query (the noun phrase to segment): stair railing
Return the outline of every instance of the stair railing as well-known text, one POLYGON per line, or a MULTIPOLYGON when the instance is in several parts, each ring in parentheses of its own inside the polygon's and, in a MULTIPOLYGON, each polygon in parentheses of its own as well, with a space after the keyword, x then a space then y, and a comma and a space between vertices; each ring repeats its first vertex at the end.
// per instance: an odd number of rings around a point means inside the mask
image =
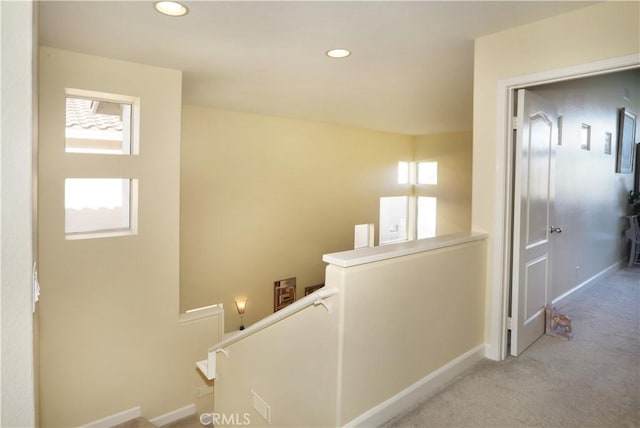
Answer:
POLYGON ((245 329, 223 340, 212 347, 208 351, 208 359, 196 362, 196 366, 208 380, 213 380, 216 376, 216 357, 218 353, 223 353, 228 359, 231 353, 226 349, 231 345, 268 327, 310 306, 323 306, 330 314, 332 309, 331 303, 324 300, 338 293, 338 288, 322 288, 307 296, 306 296, 282 309, 249 326, 245 329))

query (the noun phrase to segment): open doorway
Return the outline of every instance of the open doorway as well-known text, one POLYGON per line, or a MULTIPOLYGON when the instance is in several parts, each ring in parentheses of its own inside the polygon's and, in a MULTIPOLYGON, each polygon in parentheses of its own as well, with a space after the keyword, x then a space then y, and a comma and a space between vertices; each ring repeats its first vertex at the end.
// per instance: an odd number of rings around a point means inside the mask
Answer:
MULTIPOLYGON (((523 317, 522 321, 533 321, 536 314, 540 316, 540 308, 534 305, 519 314, 512 310, 518 302, 513 300, 510 287, 516 277, 515 287, 526 287, 527 280, 517 281, 523 271, 535 266, 532 272, 541 277, 541 272, 548 273, 548 281, 536 297, 545 304, 557 302, 582 286, 617 268, 625 250, 624 234, 627 194, 634 186, 634 175, 617 172, 617 115, 621 107, 640 114, 640 69, 635 68, 552 83, 533 82, 509 87, 509 117, 516 117, 517 98, 516 91, 524 87, 529 91, 553 104, 557 111, 552 118, 553 150, 556 154, 556 177, 551 181, 549 190, 555 197, 549 205, 549 214, 537 227, 543 227, 548 239, 554 228, 562 224, 562 233, 547 241, 551 245, 548 262, 540 263, 540 257, 529 260, 532 264, 523 264, 513 246, 525 241, 520 234, 529 232, 519 226, 522 213, 519 204, 526 201, 526 189, 516 177, 515 160, 522 160, 522 150, 516 147, 516 133, 510 125, 508 138, 509 166, 507 217, 509 224, 505 226, 505 320, 503 357, 513 352, 514 334, 515 316, 523 317)), ((544 324, 538 323, 538 335, 544 334, 544 324)), ((515 355, 524 349, 516 349, 515 355)))

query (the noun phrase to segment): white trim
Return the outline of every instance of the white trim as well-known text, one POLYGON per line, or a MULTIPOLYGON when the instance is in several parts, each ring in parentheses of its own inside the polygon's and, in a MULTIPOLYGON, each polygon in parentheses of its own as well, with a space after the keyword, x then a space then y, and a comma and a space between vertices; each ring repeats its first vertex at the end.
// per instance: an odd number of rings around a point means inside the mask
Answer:
POLYGON ((157 417, 150 420, 151 423, 157 426, 161 427, 180 420, 193 415, 196 414, 196 407, 194 403, 176 410, 157 417))
POLYGON ((583 64, 521 76, 504 79, 499 82, 507 86, 523 88, 530 86, 553 83, 563 81, 571 80, 603 74, 622 71, 634 68, 640 65, 640 54, 633 54, 631 55, 583 64))
POLYGON ((130 228, 117 231, 99 232, 91 232, 69 233, 65 234, 65 240, 71 241, 93 239, 110 238, 130 236, 136 236, 138 232, 134 231, 133 232, 130 228))
MULTIPOLYGON (((338 324, 338 339, 337 356, 336 375, 337 379, 336 384, 336 401, 335 426, 339 427, 341 422, 343 407, 344 372, 345 338, 345 316, 346 298, 345 293, 341 293, 338 297, 340 302, 338 307, 340 312, 338 319, 341 320, 338 324)), ((344 272, 333 266, 327 266, 326 271, 325 278, 331 275, 331 271, 336 272, 342 282, 344 279, 344 272)))
POLYGON ((178 323, 181 324, 189 323, 197 320, 204 319, 219 317, 223 318, 224 314, 224 310, 223 305, 223 303, 216 304, 188 310, 185 312, 180 314, 178 318, 178 323))
POLYGON ((494 234, 491 249, 493 264, 491 282, 487 284, 491 298, 491 302, 487 312, 488 326, 487 358, 501 360, 506 357, 506 316, 508 309, 504 302, 508 299, 509 283, 507 279, 509 270, 507 254, 510 243, 509 232, 510 222, 504 221, 509 212, 510 184, 508 172, 510 168, 509 155, 509 101, 510 93, 513 89, 565 80, 573 79, 633 68, 640 65, 640 55, 633 54, 625 56, 522 76, 507 78, 497 81, 496 160, 497 158, 496 171, 494 217, 494 234))
POLYGON ((380 426, 394 417, 407 411, 436 393, 446 384, 484 358, 486 350, 486 346, 482 344, 464 353, 407 388, 347 423, 343 427, 361 427, 380 426))
POLYGON ((92 100, 102 101, 115 103, 136 104, 140 104, 140 98, 138 97, 126 95, 109 93, 90 90, 71 88, 65 88, 65 95, 69 97, 77 97, 92 100))
POLYGON ((80 427, 81 428, 106 428, 114 426, 142 416, 141 407, 138 406, 134 408, 106 417, 99 420, 94 421, 80 427))
POLYGON ((589 278, 558 297, 552 300, 552 304, 555 304, 583 287, 592 283, 601 278, 608 276, 621 269, 625 261, 620 261, 615 263, 607 268, 589 278))
POLYGON ((345 268, 394 258, 406 256, 419 253, 481 240, 487 239, 488 234, 477 232, 470 232, 468 233, 459 233, 439 236, 431 238, 394 243, 373 247, 366 247, 340 252, 323 255, 323 261, 330 264, 345 268))

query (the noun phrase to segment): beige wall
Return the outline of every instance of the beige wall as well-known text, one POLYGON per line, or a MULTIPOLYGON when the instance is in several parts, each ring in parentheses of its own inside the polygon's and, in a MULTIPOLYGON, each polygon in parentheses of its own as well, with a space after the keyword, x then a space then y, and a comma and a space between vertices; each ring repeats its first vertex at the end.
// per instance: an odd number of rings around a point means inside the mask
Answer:
POLYGON ((205 385, 193 365, 219 337, 216 318, 179 325, 179 175, 181 92, 181 72, 42 47, 40 59, 40 134, 39 173, 40 278, 42 287, 40 314, 41 375, 41 418, 43 426, 77 426, 141 405, 143 415, 153 418, 196 402, 196 388, 205 385), (65 87, 136 96, 141 98, 140 155, 131 157, 64 154, 65 87), (64 177, 108 177, 114 170, 116 176, 137 178, 139 182, 139 209, 138 234, 134 236, 84 240, 64 240, 64 177))
POLYGON ((504 80, 634 54, 640 53, 640 38, 638 22, 640 4, 636 2, 606 2, 509 30, 477 39, 475 46, 473 149, 473 168, 472 229, 490 233, 487 277, 488 283, 487 322, 487 338, 492 346, 488 353, 498 359, 497 341, 501 312, 493 303, 500 299, 501 273, 496 270, 501 262, 503 217, 505 146, 504 136, 497 130, 498 83, 504 80))
POLYGON ((482 240, 404 257, 343 269, 330 266, 326 269, 336 270, 344 288, 344 313, 342 345, 341 426, 412 385, 434 371, 484 342, 484 272, 486 241, 482 240), (464 269, 460 268, 464 260, 464 269))
POLYGON ((0 110, 2 122, 0 129, 0 173, 1 192, 0 201, 1 215, 0 232, 1 236, 0 267, 1 288, 0 293, 1 334, 0 389, 0 426, 13 427, 36 426, 34 371, 34 322, 32 310, 31 270, 34 258, 32 214, 32 166, 33 118, 36 114, 33 110, 33 45, 37 39, 34 35, 34 7, 31 1, 20 2, 0 2, 0 87, 1 99, 0 110))
POLYGON ((226 330, 236 330, 240 322, 233 303, 235 297, 248 296, 249 301, 244 323, 250 324, 273 312, 273 281, 296 276, 298 298, 304 294, 304 287, 325 281, 321 254, 353 248, 353 225, 361 223, 373 223, 378 227, 379 197, 413 194, 410 185, 397 185, 397 161, 437 160, 439 164, 439 186, 417 186, 415 194, 438 197, 437 235, 469 230, 471 210, 471 133, 459 133, 412 137, 320 123, 190 106, 183 106, 181 189, 181 305, 182 310, 222 302, 226 309, 226 330))
POLYGON ((236 330, 240 322, 233 303, 235 297, 247 296, 249 300, 244 321, 250 324, 273 312, 273 281, 297 276, 297 297, 304 296, 304 287, 324 282, 324 265, 321 260, 322 254, 353 248, 353 226, 360 223, 378 223, 379 197, 408 194, 409 186, 397 184, 397 162, 412 159, 412 137, 326 124, 189 106, 183 106, 181 208, 181 306, 182 310, 222 302, 226 308, 226 330, 236 330))
POLYGON ((414 137, 414 161, 438 161, 438 184, 434 186, 426 185, 416 185, 416 195, 437 197, 437 213, 436 232, 437 236, 470 230, 471 208, 472 143, 472 135, 469 131, 464 133, 449 133, 414 137))

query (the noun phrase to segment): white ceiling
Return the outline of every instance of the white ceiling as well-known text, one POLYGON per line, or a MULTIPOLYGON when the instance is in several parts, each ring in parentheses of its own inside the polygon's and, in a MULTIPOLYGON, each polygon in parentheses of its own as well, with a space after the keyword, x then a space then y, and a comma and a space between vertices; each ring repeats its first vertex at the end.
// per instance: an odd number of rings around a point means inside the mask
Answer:
POLYGON ((313 120, 413 135, 471 130, 472 119, 473 40, 478 37, 589 5, 595 2, 567 1, 353 1, 309 1, 305 2, 283 1, 184 1, 191 12, 179 19, 157 14, 151 1, 45 1, 40 4, 40 40, 42 45, 183 70, 183 102, 187 104, 313 120), (352 57, 341 60, 329 59, 324 54, 327 49, 343 46, 353 51, 352 57))

